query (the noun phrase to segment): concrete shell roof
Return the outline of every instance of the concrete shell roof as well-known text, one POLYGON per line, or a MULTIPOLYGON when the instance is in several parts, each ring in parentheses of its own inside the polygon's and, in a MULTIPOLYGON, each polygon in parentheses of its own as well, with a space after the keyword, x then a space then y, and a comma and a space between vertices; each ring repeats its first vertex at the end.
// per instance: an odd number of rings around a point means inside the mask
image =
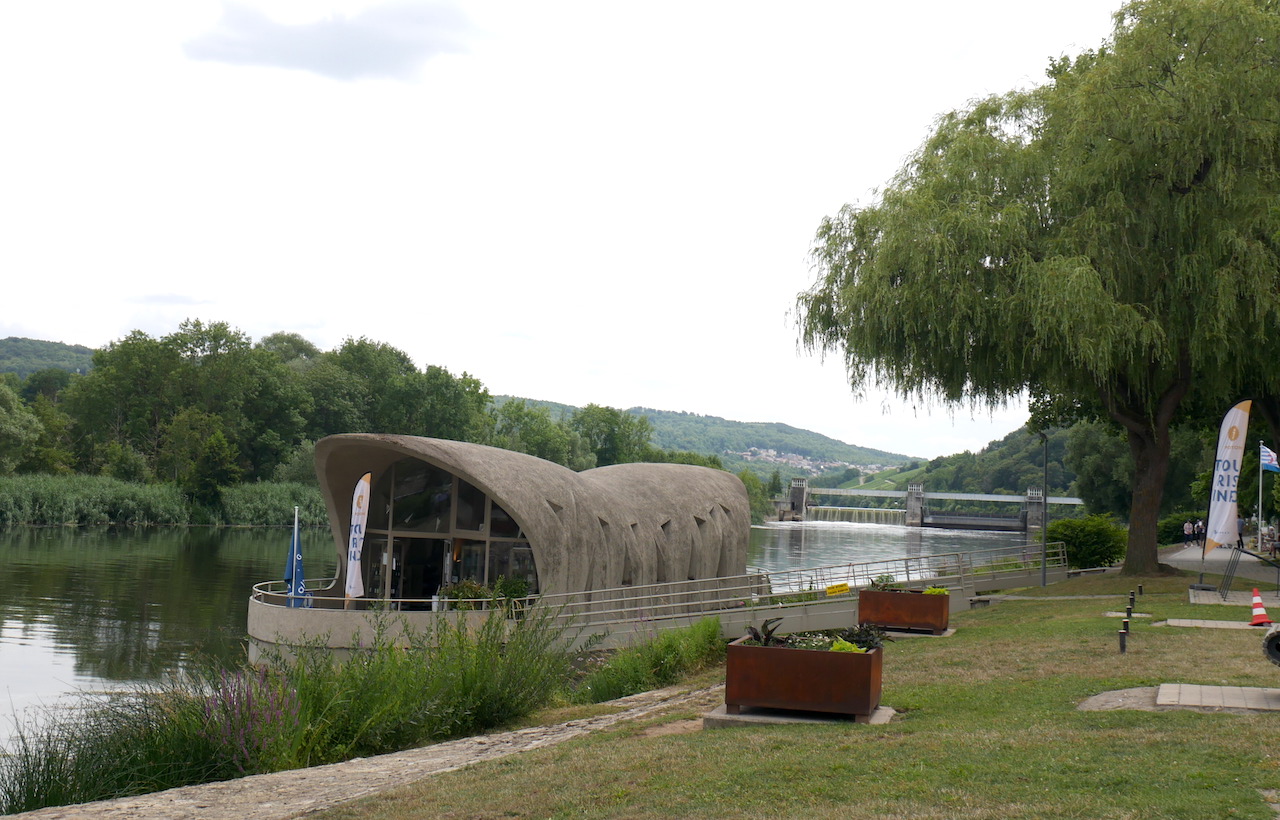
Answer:
POLYGON ((517 521, 532 546, 542 593, 577 591, 665 581, 705 578, 744 573, 749 529, 749 501, 739 478, 721 470, 677 464, 623 464, 576 473, 563 466, 525 454, 477 444, 410 436, 375 434, 346 434, 327 437, 316 444, 316 466, 344 572, 352 488, 363 472, 372 472, 375 480, 388 466, 405 457, 417 458, 448 471, 481 489, 517 521))

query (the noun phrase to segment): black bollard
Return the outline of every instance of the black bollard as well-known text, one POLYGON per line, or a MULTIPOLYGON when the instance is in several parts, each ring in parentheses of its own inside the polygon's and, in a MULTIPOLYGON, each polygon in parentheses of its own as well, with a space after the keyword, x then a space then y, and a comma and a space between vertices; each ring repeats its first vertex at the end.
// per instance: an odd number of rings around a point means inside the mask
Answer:
POLYGON ((1122 622, 1122 631, 1127 635, 1130 630, 1130 620, 1126 617, 1122 622))
POLYGON ((1144 594, 1143 589, 1143 585, 1139 584, 1137 589, 1138 595, 1142 595, 1144 594))
POLYGON ((1126 607, 1126 611, 1125 615, 1126 619, 1131 618, 1133 613, 1133 609, 1132 605, 1126 607))
POLYGON ((1136 601, 1135 596, 1135 592, 1132 590, 1130 590, 1129 595, 1129 604, 1131 607, 1135 605, 1136 601))
POLYGON ((1119 646, 1120 654, 1126 654, 1126 642, 1127 632, 1123 629, 1118 632, 1119 646))

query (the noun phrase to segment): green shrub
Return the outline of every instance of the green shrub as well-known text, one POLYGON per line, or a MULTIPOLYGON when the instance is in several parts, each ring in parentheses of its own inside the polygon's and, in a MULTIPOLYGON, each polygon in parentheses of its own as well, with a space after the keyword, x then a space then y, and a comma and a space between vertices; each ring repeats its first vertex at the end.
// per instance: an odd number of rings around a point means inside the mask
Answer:
POLYGON ((1109 566, 1122 558, 1125 552, 1127 541, 1127 530, 1115 522, 1110 514, 1099 514, 1076 519, 1064 519, 1053 521, 1048 526, 1048 540, 1064 542, 1069 565, 1074 568, 1085 568, 1109 566))
POLYGON ((451 601, 450 608, 461 611, 470 611, 483 607, 476 602, 495 599, 495 592, 488 587, 476 581, 468 579, 463 580, 446 586, 440 592, 441 596, 451 601))
POLYGON ((723 660, 726 644, 722 637, 719 618, 705 618, 687 628, 663 631, 646 641, 619 651, 583 679, 574 697, 580 702, 597 703, 669 685, 688 673, 700 670, 723 660))

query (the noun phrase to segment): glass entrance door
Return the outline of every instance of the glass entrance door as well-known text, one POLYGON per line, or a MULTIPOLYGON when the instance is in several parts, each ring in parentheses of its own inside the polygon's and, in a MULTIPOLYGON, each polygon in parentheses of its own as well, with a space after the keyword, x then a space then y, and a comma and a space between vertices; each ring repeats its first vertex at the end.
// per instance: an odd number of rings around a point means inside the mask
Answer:
POLYGON ((403 600, 400 609, 431 609, 430 599, 441 587, 445 569, 445 555, 450 545, 447 540, 409 537, 395 537, 394 544, 397 583, 392 596, 403 600))

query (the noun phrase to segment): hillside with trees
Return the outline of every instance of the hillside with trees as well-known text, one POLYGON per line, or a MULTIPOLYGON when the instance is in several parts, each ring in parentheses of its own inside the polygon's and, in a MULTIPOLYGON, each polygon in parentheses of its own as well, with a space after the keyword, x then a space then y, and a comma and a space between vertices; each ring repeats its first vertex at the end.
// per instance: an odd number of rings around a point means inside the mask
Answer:
MULTIPOLYGON (((713 416, 632 406, 627 412, 632 415, 647 418, 652 434, 652 445, 666 450, 714 454, 726 467, 735 471, 746 468, 767 477, 777 470, 783 478, 814 476, 854 466, 859 474, 902 464, 912 459, 908 456, 849 444, 814 432, 775 422, 741 422, 713 416)), ((554 418, 570 418, 581 409, 576 407, 547 401, 521 398, 526 404, 547 409, 554 418)), ((498 396, 493 400, 498 407, 515 397, 498 396)))
POLYGON ((0 339, 0 372, 11 372, 24 379, 33 373, 50 367, 74 373, 86 373, 92 366, 93 350, 88 347, 16 337, 0 339))

